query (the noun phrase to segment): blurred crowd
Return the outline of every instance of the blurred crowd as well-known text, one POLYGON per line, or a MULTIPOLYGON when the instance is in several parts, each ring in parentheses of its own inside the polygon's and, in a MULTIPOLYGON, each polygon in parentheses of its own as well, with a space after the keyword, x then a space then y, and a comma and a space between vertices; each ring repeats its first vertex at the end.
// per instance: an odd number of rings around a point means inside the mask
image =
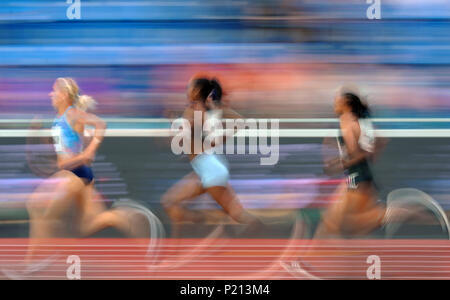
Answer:
POLYGON ((76 77, 85 92, 94 96, 100 104, 98 114, 119 117, 162 117, 175 114, 184 106, 187 81, 192 75, 203 72, 217 76, 224 84, 228 100, 246 115, 270 117, 328 117, 333 114, 330 104, 336 87, 344 83, 356 84, 365 90, 378 116, 440 116, 449 114, 450 41, 449 2, 444 0, 423 0, 407 1, 382 0, 382 20, 368 20, 366 14, 369 4, 359 0, 331 0, 309 1, 305 0, 251 1, 139 1, 127 2, 115 0, 106 2, 81 0, 81 20, 68 20, 65 13, 69 5, 63 1, 7 1, 0 6, 0 107, 2 118, 28 118, 36 114, 51 116, 53 112, 47 95, 55 78, 62 76, 76 77))

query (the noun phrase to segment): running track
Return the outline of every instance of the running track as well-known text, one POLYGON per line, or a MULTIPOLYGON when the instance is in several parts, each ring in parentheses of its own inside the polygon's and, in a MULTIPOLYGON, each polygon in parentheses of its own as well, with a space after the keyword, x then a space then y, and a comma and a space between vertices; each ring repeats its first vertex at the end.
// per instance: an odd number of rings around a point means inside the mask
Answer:
MULTIPOLYGON (((309 279, 295 272, 289 272, 281 266, 280 261, 290 264, 298 259, 302 252, 311 242, 307 240, 254 239, 219 239, 209 240, 187 239, 165 239, 159 241, 159 253, 155 260, 154 254, 146 255, 147 240, 123 239, 56 239, 48 242, 47 246, 42 248, 38 256, 44 258, 53 255, 54 260, 43 269, 28 275, 26 279, 66 279, 66 273, 69 265, 66 261, 69 255, 78 255, 81 261, 81 279, 166 279, 170 280, 193 279, 222 279, 226 280, 239 279, 309 279)), ((370 266, 367 262, 367 258, 372 255, 378 255, 381 261, 381 279, 450 279, 450 241, 438 240, 328 240, 316 245, 317 251, 303 256, 302 260, 307 262, 307 269, 316 276, 325 279, 367 279, 367 270, 370 266)), ((28 243, 28 239, 1 239, 0 244, 0 265, 2 269, 16 269, 21 268, 28 243)), ((0 279, 8 279, 1 272, 0 279)))

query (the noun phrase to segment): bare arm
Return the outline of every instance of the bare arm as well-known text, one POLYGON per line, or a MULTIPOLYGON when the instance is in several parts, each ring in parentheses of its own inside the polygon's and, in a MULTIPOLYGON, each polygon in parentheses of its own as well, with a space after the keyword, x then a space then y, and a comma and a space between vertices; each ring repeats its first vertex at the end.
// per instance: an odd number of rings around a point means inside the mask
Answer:
MULTIPOLYGON (((234 110, 228 107, 223 107, 225 108, 222 108, 223 115, 223 119, 227 120, 229 119, 234 120, 239 119, 243 119, 243 116, 238 113, 234 110)), ((234 128, 234 130, 229 130, 231 131, 225 130, 223 132, 222 144, 225 144, 228 137, 232 137, 238 132, 237 128, 234 128)))
POLYGON ((324 172, 328 175, 332 175, 337 174, 342 172, 343 167, 341 163, 341 157, 335 153, 338 152, 338 146, 336 142, 336 138, 329 137, 325 137, 323 141, 321 151, 323 159, 324 165, 324 169, 323 167, 324 172))

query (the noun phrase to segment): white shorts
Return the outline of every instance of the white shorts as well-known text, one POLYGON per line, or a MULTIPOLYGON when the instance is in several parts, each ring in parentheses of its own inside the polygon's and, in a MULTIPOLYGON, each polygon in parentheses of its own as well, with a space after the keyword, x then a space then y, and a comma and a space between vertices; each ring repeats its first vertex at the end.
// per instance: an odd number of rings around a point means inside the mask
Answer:
POLYGON ((196 156, 191 162, 194 171, 199 177, 201 181, 204 188, 208 188, 218 186, 222 186, 226 187, 228 185, 229 175, 229 171, 226 165, 226 162, 221 158, 214 154, 207 154, 203 153, 196 156))

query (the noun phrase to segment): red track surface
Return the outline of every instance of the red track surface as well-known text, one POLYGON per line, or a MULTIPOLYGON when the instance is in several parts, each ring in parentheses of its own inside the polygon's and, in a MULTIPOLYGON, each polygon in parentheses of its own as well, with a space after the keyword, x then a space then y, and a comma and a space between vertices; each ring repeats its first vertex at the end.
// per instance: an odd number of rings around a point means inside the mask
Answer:
MULTIPOLYGON (((302 263, 307 262, 307 268, 315 276, 326 279, 367 279, 367 269, 371 266, 367 262, 367 258, 372 255, 378 255, 381 261, 381 279, 450 279, 450 241, 412 240, 331 240, 321 241, 316 246, 317 251, 305 255, 304 249, 312 242, 307 240, 255 239, 221 239, 209 240, 187 239, 165 239, 159 241, 159 253, 154 262, 154 252, 146 256, 147 240, 119 239, 54 239, 37 254, 41 259, 56 254, 56 258, 43 269, 28 275, 26 279, 66 279, 66 273, 69 265, 66 261, 70 255, 77 255, 81 260, 81 279, 268 279, 308 279, 304 275, 288 272, 279 262, 284 261, 289 265, 300 258, 302 263)), ((28 239, 0 239, 0 265, 2 269, 16 270, 22 268, 28 245, 28 239)), ((1 272, 0 279, 8 279, 1 272)))

